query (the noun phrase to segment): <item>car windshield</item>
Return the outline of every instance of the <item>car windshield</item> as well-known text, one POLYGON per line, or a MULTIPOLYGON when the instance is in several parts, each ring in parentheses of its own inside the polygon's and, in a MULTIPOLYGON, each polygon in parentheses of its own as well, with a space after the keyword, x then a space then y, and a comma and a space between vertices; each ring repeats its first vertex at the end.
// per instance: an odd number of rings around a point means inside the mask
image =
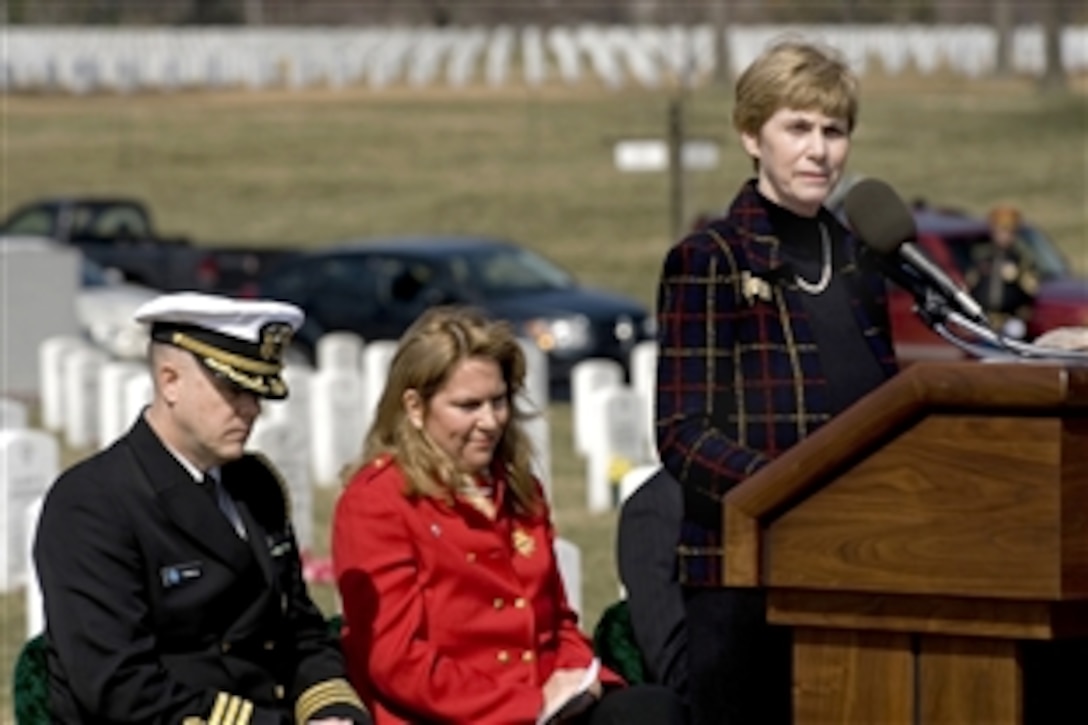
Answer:
POLYGON ((530 251, 513 247, 497 247, 472 250, 450 261, 453 276, 463 288, 472 289, 484 299, 495 299, 532 292, 541 292, 568 289, 576 285, 572 275, 548 260, 530 251))
POLYGON ((1031 257, 1042 279, 1052 279, 1072 276, 1072 272, 1067 261, 1054 244, 1039 228, 1025 224, 1020 230, 1018 237, 1019 243, 1024 246, 1031 257))

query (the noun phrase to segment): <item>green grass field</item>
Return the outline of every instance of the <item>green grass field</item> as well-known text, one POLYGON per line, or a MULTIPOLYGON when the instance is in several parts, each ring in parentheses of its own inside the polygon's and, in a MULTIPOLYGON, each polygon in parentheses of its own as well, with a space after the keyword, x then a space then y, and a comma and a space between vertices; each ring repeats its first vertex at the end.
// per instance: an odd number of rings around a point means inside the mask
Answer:
MULTIPOLYGON (((663 174, 623 174, 612 168, 611 143, 623 137, 662 137, 669 99, 667 92, 610 92, 586 86, 575 90, 363 91, 246 94, 4 98, 0 206, 4 211, 40 195, 70 193, 133 194, 149 201, 165 234, 186 234, 199 242, 318 246, 338 239, 404 232, 476 232, 512 238, 548 255, 589 283, 607 286, 653 304, 658 265, 671 240, 668 178, 663 174)), ((850 169, 889 181, 903 195, 982 212, 995 202, 1013 201, 1055 238, 1080 271, 1088 274, 1088 138, 1085 94, 1041 96, 1027 82, 973 83, 957 79, 868 79, 850 169)), ((569 406, 556 405, 551 412, 556 516, 559 533, 583 547, 585 622, 590 627, 617 592, 613 552, 615 517, 583 512, 584 462, 572 452, 569 406)), ((689 134, 720 140, 724 152, 719 169, 687 175, 685 218, 728 202, 751 168, 730 131, 728 92, 704 88, 684 100, 689 134)), ((10 667, 25 635, 22 592, 0 597, 0 723, 10 716, 10 667)), ((327 521, 336 493, 323 491, 316 502, 318 540, 327 544, 327 521)), ((315 587, 315 597, 329 611, 336 601, 328 587, 315 587)), ((68 451, 70 461, 86 452, 68 451)))

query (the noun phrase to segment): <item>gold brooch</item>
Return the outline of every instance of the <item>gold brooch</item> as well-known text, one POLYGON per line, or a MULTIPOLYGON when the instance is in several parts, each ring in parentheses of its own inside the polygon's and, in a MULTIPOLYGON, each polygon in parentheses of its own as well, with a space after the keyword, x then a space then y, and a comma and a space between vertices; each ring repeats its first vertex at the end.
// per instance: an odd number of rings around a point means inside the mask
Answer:
POLYGON ((747 271, 741 272, 741 279, 742 295, 749 305, 754 304, 755 297, 768 302, 772 299, 772 292, 770 284, 764 279, 755 276, 747 271))
POLYGON ((536 545, 534 540, 531 535, 521 528, 518 528, 513 531, 512 538, 512 543, 516 551, 521 555, 525 557, 529 557, 534 553, 536 545))

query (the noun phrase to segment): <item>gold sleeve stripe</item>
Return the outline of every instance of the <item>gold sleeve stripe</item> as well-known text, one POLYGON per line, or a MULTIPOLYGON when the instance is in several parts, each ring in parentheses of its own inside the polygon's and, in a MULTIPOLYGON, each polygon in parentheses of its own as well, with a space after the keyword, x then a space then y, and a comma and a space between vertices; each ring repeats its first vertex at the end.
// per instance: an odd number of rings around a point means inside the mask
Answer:
POLYGON ((241 697, 220 692, 217 696, 212 712, 207 721, 207 725, 246 725, 251 717, 253 706, 251 702, 241 697))
POLYGON ((240 698, 236 696, 232 696, 229 702, 225 713, 223 717, 223 722, 227 725, 234 725, 237 712, 241 704, 240 698))
POLYGON ((253 703, 247 700, 243 700, 236 721, 237 725, 248 725, 254 708, 253 703))
POLYGON ((220 722, 230 697, 226 692, 218 692, 212 711, 208 719, 209 725, 219 725, 220 722))
POLYGON ((296 722, 301 723, 308 722, 321 708, 334 704, 349 704, 365 711, 365 709, 358 696, 347 681, 341 678, 337 678, 317 683, 306 690, 297 698, 295 706, 296 722))

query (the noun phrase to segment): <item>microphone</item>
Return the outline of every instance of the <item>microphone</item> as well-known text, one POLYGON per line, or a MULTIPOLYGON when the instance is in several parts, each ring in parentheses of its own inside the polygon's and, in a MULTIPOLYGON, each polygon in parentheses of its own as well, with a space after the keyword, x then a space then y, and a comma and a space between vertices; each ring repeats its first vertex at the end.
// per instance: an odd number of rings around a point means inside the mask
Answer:
POLYGON ((864 244, 881 255, 888 256, 897 253, 907 268, 900 274, 889 275, 898 283, 907 287, 918 296, 925 297, 928 292, 935 291, 967 317, 986 326, 990 325, 981 305, 926 256, 914 243, 917 233, 912 213, 891 186, 877 179, 866 178, 854 185, 845 196, 843 203, 844 213, 851 227, 864 244))

